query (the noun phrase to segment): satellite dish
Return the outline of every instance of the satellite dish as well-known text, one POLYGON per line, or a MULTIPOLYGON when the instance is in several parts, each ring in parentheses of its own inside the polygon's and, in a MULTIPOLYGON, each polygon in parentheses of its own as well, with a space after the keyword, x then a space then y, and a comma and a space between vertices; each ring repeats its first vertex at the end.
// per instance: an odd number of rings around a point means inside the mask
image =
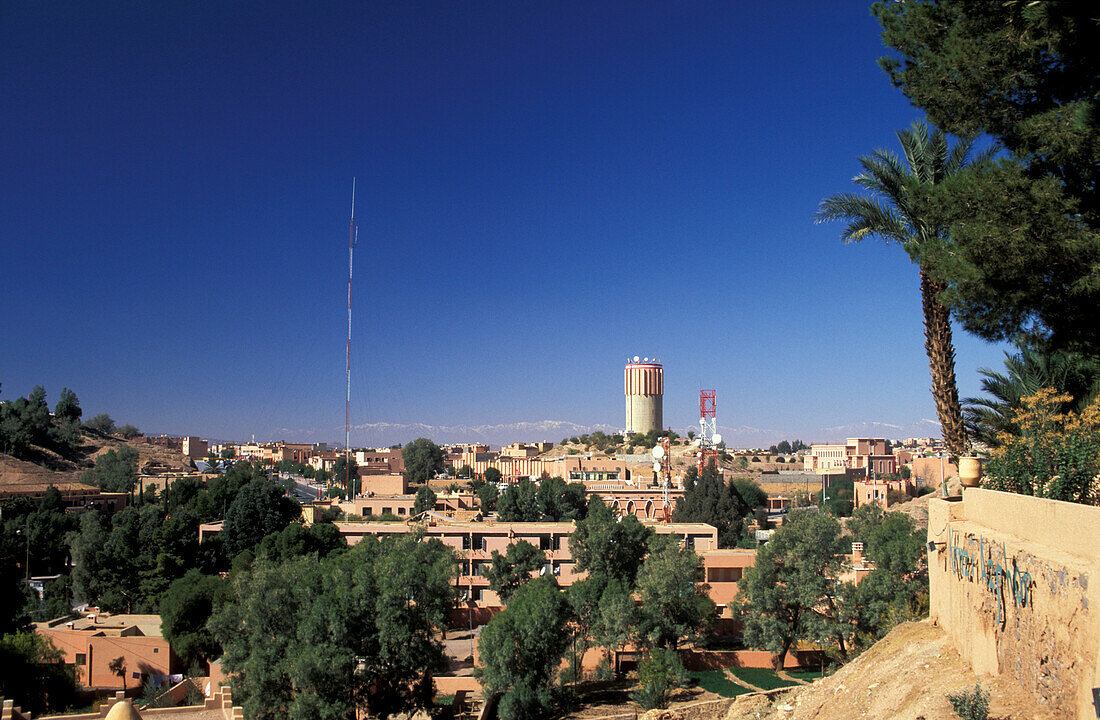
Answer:
POLYGON ((645 356, 644 361, 648 363, 650 358, 646 357, 645 356))
POLYGON ((722 442, 722 437, 720 433, 715 433, 713 436, 712 440, 715 445, 721 444, 722 442))
POLYGON ((633 361, 634 363, 638 363, 640 360, 639 356, 634 356, 633 361))
POLYGON ((663 446, 657 446, 653 448, 652 454, 653 454, 654 458, 660 459, 665 456, 665 452, 663 446))
POLYGON ((653 468, 654 472, 659 472, 661 471, 663 466, 660 462, 656 462, 653 464, 653 468))

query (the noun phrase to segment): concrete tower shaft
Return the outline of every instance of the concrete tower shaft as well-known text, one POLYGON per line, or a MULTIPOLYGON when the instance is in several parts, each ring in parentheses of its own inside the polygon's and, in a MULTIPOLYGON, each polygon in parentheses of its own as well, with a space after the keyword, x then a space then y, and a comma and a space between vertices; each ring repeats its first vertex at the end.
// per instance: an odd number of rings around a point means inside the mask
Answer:
POLYGON ((628 362, 624 372, 624 387, 626 407, 626 420, 625 429, 627 433, 646 433, 652 430, 660 430, 663 426, 663 368, 660 362, 647 360, 628 362))

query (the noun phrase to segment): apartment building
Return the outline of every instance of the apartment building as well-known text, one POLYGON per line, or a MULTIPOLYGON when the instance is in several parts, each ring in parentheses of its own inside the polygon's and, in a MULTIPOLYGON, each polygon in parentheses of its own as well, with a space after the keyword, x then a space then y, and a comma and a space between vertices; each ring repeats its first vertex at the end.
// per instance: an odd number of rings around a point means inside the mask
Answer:
POLYGON ((159 682, 182 680, 183 665, 161 633, 161 618, 157 615, 114 615, 92 608, 83 617, 73 620, 64 619, 35 623, 35 631, 52 642, 64 655, 64 662, 74 666, 78 683, 84 687, 104 689, 119 689, 139 687, 151 677, 159 682), (107 666, 120 656, 126 668, 125 679, 117 675, 107 666))
POLYGON ((831 444, 813 445, 809 454, 805 455, 803 459, 804 470, 821 474, 827 474, 838 471, 863 470, 862 475, 891 475, 897 473, 897 461, 890 449, 889 441, 883 438, 848 438, 845 444, 831 444))
MULTIPOLYGON (((511 523, 486 521, 460 521, 442 514, 431 513, 417 518, 417 522, 337 522, 337 527, 351 545, 368 538, 422 532, 429 538, 436 538, 455 550, 460 560, 460 571, 456 583, 471 612, 499 608, 502 602, 490 588, 484 573, 490 563, 493 551, 505 553, 509 545, 520 540, 525 540, 546 553, 546 564, 539 572, 553 575, 563 587, 586 577, 586 573, 576 570, 576 562, 570 553, 569 542, 575 526, 572 522, 511 523)), ((755 563, 755 550, 717 549, 717 529, 707 524, 646 522, 657 534, 678 536, 681 542, 696 551, 702 559, 703 573, 701 580, 710 586, 709 594, 718 606, 722 617, 730 618, 729 604, 735 596, 744 570, 755 563)))
POLYGON ((185 455, 194 459, 200 459, 207 456, 208 452, 208 443, 198 437, 189 436, 182 439, 182 453, 185 455))

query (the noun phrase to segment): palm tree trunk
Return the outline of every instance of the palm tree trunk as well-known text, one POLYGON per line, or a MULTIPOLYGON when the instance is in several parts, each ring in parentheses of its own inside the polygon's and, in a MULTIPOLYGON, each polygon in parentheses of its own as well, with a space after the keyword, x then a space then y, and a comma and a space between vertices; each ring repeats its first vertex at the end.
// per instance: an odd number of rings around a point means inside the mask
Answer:
POLYGON ((955 375, 955 356, 948 310, 939 299, 940 293, 946 289, 946 284, 933 279, 921 268, 920 274, 925 333, 925 346, 929 361, 932 381, 932 392, 948 453, 955 459, 968 453, 969 445, 964 426, 955 375))

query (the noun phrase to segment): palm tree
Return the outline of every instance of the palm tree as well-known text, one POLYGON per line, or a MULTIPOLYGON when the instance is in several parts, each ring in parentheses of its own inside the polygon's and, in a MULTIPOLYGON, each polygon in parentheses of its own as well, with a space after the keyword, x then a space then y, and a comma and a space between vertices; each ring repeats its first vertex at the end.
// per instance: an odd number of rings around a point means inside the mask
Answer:
POLYGON ((1022 407, 1022 398, 1033 395, 1043 388, 1053 388, 1060 394, 1069 394, 1070 400, 1060 404, 1059 411, 1080 413, 1100 392, 1100 360, 1077 353, 1058 350, 1048 351, 1021 343, 1019 353, 1015 355, 1005 354, 1005 373, 999 373, 987 368, 979 368, 978 372, 982 377, 981 386, 984 397, 963 399, 966 424, 971 437, 991 445, 1000 445, 998 434, 1020 435, 1015 421, 1016 411, 1022 407))
POLYGON ((965 138, 950 149, 945 132, 917 121, 908 129, 897 132, 908 167, 893 153, 880 149, 858 159, 864 170, 853 179, 854 183, 870 192, 871 196, 848 193, 837 194, 823 200, 816 217, 818 222, 842 219, 850 222, 840 237, 846 242, 857 242, 871 236, 900 244, 919 267, 926 345, 932 380, 932 392, 946 445, 950 454, 955 457, 967 454, 969 447, 956 382, 954 362, 955 356, 949 312, 939 298, 948 285, 930 273, 922 251, 946 238, 946 227, 932 219, 922 210, 934 187, 965 168, 973 143, 965 138))

